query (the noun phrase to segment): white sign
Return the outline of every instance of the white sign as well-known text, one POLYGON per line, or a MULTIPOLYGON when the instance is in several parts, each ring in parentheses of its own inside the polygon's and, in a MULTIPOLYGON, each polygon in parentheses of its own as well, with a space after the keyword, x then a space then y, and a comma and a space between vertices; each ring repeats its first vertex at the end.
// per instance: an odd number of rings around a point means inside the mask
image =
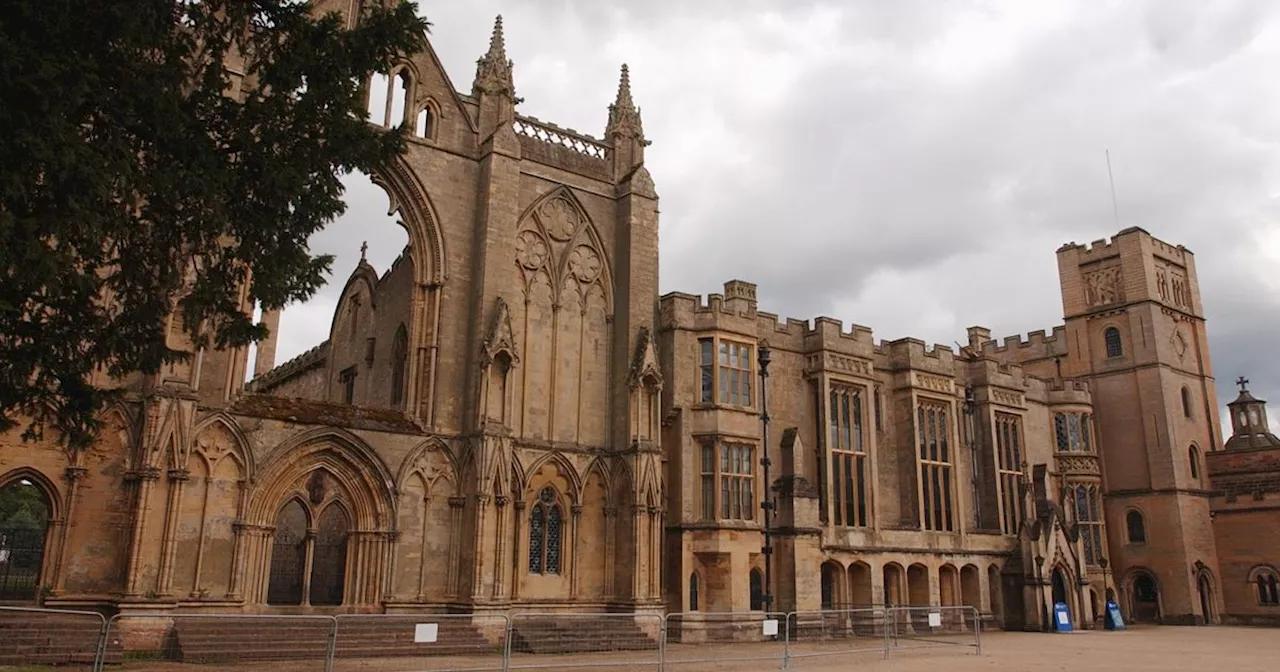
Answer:
POLYGON ((1070 625, 1068 614, 1065 612, 1058 612, 1057 617, 1059 624, 1064 625, 1070 625))
POLYGON ((778 635, 779 629, 779 621, 776 619, 768 619, 763 621, 763 625, 762 632, 764 636, 774 636, 778 635))
POLYGON ((438 639, 438 623, 416 623, 414 641, 416 643, 435 643, 438 639))
POLYGON ((942 621, 941 614, 937 612, 932 612, 928 614, 928 626, 934 628, 941 627, 942 621))

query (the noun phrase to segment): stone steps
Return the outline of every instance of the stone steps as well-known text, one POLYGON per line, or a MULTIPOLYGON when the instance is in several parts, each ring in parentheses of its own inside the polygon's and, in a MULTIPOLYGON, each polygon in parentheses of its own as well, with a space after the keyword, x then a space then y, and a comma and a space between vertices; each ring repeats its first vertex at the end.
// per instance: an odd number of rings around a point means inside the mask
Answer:
MULTIPOLYGON (((268 624, 248 620, 196 619, 176 619, 171 639, 162 657, 183 662, 224 664, 294 660, 321 660, 326 654, 331 625, 324 621, 275 621, 268 624)), ((335 652, 339 659, 489 654, 501 650, 484 638, 467 619, 432 620, 430 616, 407 616, 339 619, 335 652), (414 643, 415 628, 418 623, 438 623, 438 639, 431 643, 414 643)))
POLYGON ((540 654, 579 653, 644 650, 658 650, 658 641, 644 632, 632 618, 618 617, 587 619, 569 617, 561 619, 546 617, 527 619, 516 617, 512 627, 512 652, 540 654))
MULTIPOLYGON (((94 662, 100 640, 102 622, 90 616, 46 612, 0 611, 0 665, 91 666, 94 662)), ((122 651, 118 645, 109 645, 106 652, 106 662, 117 663, 122 660, 122 651)))

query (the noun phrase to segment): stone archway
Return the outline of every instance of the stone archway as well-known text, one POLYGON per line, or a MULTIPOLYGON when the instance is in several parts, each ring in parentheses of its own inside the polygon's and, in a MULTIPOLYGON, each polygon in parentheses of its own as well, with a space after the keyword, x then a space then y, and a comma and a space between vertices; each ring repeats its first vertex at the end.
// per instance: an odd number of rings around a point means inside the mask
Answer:
POLYGON ((50 527, 55 518, 56 493, 43 477, 31 470, 20 469, 0 477, 0 601, 35 602, 39 597, 42 583, 46 580, 45 571, 50 527))
POLYGON ((377 605, 382 598, 394 548, 393 481, 385 466, 359 438, 336 429, 305 433, 272 452, 261 472, 261 484, 251 498, 241 559, 246 565, 246 602, 284 607, 351 607, 377 605))
POLYGON ((1217 621, 1215 603, 1215 596, 1212 581, 1207 571, 1200 571, 1197 577, 1197 594, 1201 609, 1201 613, 1204 625, 1211 625, 1217 621))
POLYGON ((1136 622, 1157 623, 1160 619, 1160 600, 1159 587, 1155 578, 1149 571, 1139 569, 1133 572, 1128 583, 1128 594, 1130 605, 1129 616, 1132 621, 1136 622))
POLYGON ((1077 615, 1072 607, 1072 602, 1068 585, 1069 581, 1067 574, 1061 567, 1054 567, 1050 574, 1051 593, 1050 608, 1050 619, 1056 619, 1056 605, 1060 603, 1065 604, 1069 615, 1073 623, 1077 620, 1077 615))

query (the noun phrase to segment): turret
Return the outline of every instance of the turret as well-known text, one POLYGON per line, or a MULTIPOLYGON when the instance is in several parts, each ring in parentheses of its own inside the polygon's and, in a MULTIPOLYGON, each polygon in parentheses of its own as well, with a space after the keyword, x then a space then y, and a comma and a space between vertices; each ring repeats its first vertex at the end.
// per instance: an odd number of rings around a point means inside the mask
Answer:
POLYGON ((1269 431, 1267 414, 1265 408, 1265 401, 1256 398, 1247 390, 1248 378, 1240 377, 1237 381, 1240 391, 1238 397, 1228 405, 1234 435, 1224 444, 1227 450, 1280 447, 1280 439, 1269 431))

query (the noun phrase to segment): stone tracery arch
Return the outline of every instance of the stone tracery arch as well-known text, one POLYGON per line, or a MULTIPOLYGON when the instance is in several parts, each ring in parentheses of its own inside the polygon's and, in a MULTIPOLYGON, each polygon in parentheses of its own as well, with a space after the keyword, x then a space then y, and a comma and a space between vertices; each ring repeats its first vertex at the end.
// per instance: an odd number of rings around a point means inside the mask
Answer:
POLYGON ((360 530, 381 530, 389 528, 394 504, 394 480, 386 466, 367 443, 349 432, 336 428, 322 428, 302 433, 283 443, 270 453, 263 464, 255 491, 247 511, 247 519, 263 525, 273 525, 272 513, 291 491, 311 473, 323 468, 333 477, 349 497, 353 525, 360 530))

